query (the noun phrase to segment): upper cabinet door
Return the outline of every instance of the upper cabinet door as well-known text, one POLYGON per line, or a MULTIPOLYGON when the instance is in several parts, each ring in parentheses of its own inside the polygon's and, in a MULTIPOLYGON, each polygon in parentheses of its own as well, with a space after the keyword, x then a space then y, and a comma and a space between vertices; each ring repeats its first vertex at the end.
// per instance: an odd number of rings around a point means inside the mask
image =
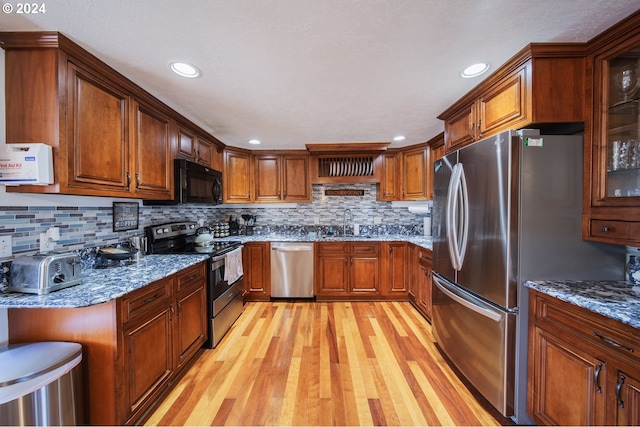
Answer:
POLYGON ((286 202, 308 202, 312 201, 309 166, 309 155, 283 155, 282 160, 282 200, 286 202))
POLYGON ((402 168, 402 200, 426 200, 430 193, 427 180, 428 170, 430 166, 429 159, 429 147, 407 151, 402 154, 403 161, 402 168))
POLYGON ((229 150, 225 150, 225 163, 223 180, 224 192, 224 203, 247 203, 252 201, 251 182, 251 154, 243 151, 229 150))
POLYGON ((276 155, 254 155, 254 162, 255 190, 255 201, 259 202, 272 201, 280 201, 282 198, 280 180, 280 156, 276 155))
POLYGON ((135 167, 133 167, 133 181, 129 189, 141 197, 153 197, 170 199, 171 195, 172 171, 170 125, 170 118, 166 115, 155 109, 140 103, 136 101, 135 106, 135 160, 135 167))
POLYGON ((130 159, 130 143, 128 135, 129 111, 129 99, 126 93, 84 71, 75 65, 69 62, 68 73, 68 111, 67 115, 68 125, 67 163, 68 187, 102 190, 112 193, 129 193, 132 176, 129 169, 130 159))

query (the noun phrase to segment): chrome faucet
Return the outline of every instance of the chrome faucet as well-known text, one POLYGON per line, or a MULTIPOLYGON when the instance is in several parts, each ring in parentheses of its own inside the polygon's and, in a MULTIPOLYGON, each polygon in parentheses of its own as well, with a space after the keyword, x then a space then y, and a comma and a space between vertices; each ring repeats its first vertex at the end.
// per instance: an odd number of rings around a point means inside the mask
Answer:
POLYGON ((350 209, 345 209, 343 219, 343 236, 346 236, 347 234, 346 229, 347 221, 351 221, 352 219, 351 213, 350 209))

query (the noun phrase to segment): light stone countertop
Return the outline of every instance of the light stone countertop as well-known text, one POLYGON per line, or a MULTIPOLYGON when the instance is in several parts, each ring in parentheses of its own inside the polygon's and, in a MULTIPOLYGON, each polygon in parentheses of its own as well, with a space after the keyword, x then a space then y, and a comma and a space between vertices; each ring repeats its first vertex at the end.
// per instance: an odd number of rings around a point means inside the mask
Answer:
POLYGON ((636 328, 640 328, 640 286, 624 281, 527 281, 524 286, 578 306, 636 328))

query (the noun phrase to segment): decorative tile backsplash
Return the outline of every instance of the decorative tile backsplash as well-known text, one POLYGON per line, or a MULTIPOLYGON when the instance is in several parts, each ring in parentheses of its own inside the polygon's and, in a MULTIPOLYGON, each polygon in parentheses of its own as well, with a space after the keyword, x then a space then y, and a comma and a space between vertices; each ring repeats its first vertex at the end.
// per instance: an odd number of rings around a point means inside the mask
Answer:
POLYGON ((242 221, 241 214, 256 215, 255 232, 259 234, 275 231, 284 232, 301 228, 307 230, 312 226, 323 230, 332 227, 338 233, 342 228, 345 209, 351 210, 351 224, 359 224, 361 233, 378 234, 394 233, 419 235, 423 233, 423 215, 413 214, 405 207, 393 207, 391 202, 376 202, 376 188, 374 184, 360 184, 342 185, 313 185, 313 203, 267 205, 223 205, 217 206, 195 205, 165 206, 140 206, 140 226, 138 230, 123 232, 112 232, 112 206, 89 207, 77 206, 0 206, 0 235, 12 235, 13 255, 33 253, 39 251, 39 235, 51 227, 59 227, 61 238, 56 244, 56 250, 78 250, 112 245, 124 241, 130 236, 142 234, 144 226, 183 220, 203 221, 207 224, 218 222, 228 222, 231 216, 242 221), (325 189, 356 189, 365 191, 363 196, 325 196, 325 189), (380 224, 373 225, 375 218, 379 218, 380 224))

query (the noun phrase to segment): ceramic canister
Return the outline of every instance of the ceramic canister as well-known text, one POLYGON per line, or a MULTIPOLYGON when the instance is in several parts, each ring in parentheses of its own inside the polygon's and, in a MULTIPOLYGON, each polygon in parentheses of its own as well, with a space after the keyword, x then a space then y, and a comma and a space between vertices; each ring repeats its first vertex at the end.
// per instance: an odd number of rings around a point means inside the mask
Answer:
POLYGON ((627 246, 626 249, 625 278, 628 282, 635 284, 640 284, 640 248, 636 247, 627 246))

